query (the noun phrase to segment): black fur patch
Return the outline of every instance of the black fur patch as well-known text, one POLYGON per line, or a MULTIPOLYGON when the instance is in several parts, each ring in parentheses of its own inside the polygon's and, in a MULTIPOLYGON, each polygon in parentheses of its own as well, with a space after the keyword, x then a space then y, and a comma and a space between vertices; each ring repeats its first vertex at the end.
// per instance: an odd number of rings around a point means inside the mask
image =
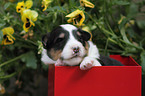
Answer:
POLYGON ((54 51, 57 50, 63 50, 63 49, 67 42, 69 37, 69 32, 65 30, 61 27, 60 26, 56 28, 42 37, 42 40, 43 46, 46 50, 47 48, 47 52, 48 56, 50 56, 51 59, 50 52, 52 48, 54 51), (64 34, 64 36, 61 36, 61 34, 64 34))
POLYGON ((73 34, 76 39, 82 43, 85 48, 86 43, 85 42, 89 40, 91 37, 90 33, 87 32, 80 29, 76 30, 73 30, 73 34))
POLYGON ((112 58, 106 56, 100 55, 100 59, 97 60, 101 63, 102 66, 124 66, 122 63, 112 58))

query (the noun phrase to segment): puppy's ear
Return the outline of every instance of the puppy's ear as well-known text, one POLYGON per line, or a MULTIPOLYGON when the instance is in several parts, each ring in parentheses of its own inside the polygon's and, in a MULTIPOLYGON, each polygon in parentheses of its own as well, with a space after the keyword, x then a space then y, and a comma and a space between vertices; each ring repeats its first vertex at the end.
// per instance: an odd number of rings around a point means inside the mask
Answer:
POLYGON ((42 43, 44 48, 46 49, 48 44, 47 45, 48 41, 49 37, 50 37, 49 33, 48 33, 42 36, 42 43))
POLYGON ((91 38, 91 34, 90 33, 79 28, 78 30, 81 34, 81 36, 83 39, 83 40, 87 41, 91 38))

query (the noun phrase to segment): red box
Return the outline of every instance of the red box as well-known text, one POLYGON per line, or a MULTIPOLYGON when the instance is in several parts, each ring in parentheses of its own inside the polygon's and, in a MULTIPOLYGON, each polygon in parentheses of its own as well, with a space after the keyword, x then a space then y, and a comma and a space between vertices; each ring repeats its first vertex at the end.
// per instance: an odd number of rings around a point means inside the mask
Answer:
POLYGON ((92 68, 89 70, 80 70, 79 66, 57 66, 55 67, 51 65, 49 68, 48 81, 48 96, 141 96, 141 74, 142 74, 141 70, 141 66, 140 66, 130 57, 123 57, 119 55, 111 55, 110 57, 115 59, 123 63, 126 66, 96 66, 92 68))

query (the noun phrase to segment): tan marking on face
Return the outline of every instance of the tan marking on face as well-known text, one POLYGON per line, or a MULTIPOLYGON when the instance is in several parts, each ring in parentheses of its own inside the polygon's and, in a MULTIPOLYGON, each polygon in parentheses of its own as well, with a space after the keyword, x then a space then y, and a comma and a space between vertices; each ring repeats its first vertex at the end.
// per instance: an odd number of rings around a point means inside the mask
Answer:
MULTIPOLYGON (((86 53, 88 53, 88 50, 89 50, 89 45, 88 42, 85 42, 85 49, 86 49, 86 53)), ((87 55, 89 55, 87 54, 87 55)))
POLYGON ((59 36, 59 38, 64 38, 65 34, 63 33, 62 32, 59 36))
POLYGON ((81 36, 81 33, 79 32, 76 33, 78 34, 76 35, 81 36))
POLYGON ((61 54, 62 50, 57 50, 51 49, 50 52, 50 54, 53 60, 55 60, 55 61, 61 57, 61 54))

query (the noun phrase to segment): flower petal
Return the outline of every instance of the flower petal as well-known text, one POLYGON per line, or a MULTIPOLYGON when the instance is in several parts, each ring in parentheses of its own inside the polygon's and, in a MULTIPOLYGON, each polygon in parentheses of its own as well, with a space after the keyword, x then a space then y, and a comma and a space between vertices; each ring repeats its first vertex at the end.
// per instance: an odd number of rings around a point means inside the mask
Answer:
POLYGON ((121 17, 119 21, 118 20, 118 24, 122 24, 120 23, 124 20, 123 19, 127 18, 125 16, 121 15, 121 17))
POLYGON ((28 9, 32 7, 33 5, 33 1, 32 0, 28 0, 25 2, 25 6, 27 10, 28 9))
POLYGON ((24 23, 23 26, 23 28, 27 33, 28 31, 31 26, 35 26, 34 21, 36 21, 38 16, 38 13, 36 11, 28 9, 24 10, 21 18, 24 23))
POLYGON ((19 13, 21 13, 21 9, 23 9, 25 4, 24 5, 24 1, 20 2, 18 2, 16 7, 16 11, 19 13))
POLYGON ((94 4, 86 0, 80 0, 80 4, 83 6, 91 8, 94 8, 96 6, 94 4))
POLYGON ((25 32, 29 32, 28 31, 31 26, 31 23, 29 22, 30 23, 25 22, 23 25, 23 28, 25 32))
POLYGON ((53 0, 43 0, 42 3, 42 7, 44 7, 43 11, 45 11, 46 10, 48 6, 53 0))
POLYGON ((82 17, 79 24, 81 26, 83 23, 85 19, 85 14, 84 16, 83 10, 80 14, 82 17))
POLYGON ((26 18, 29 18, 29 20, 36 21, 38 16, 38 13, 37 12, 33 10, 27 9, 28 10, 24 10, 22 16, 22 18, 21 18, 23 22, 26 22, 26 18))
POLYGON ((86 0, 84 0, 85 6, 87 7, 94 8, 96 6, 94 4, 86 0))
POLYGON ((26 22, 26 18, 30 18, 31 12, 31 10, 30 9, 26 9, 25 11, 24 9, 21 19, 23 22, 26 22))
POLYGON ((3 29, 2 30, 2 31, 4 35, 10 33, 8 34, 13 34, 14 33, 14 29, 11 27, 7 27, 3 29))
POLYGON ((4 94, 5 93, 5 89, 0 83, 0 94, 4 94))
POLYGON ((69 23, 73 22, 73 18, 71 18, 66 21, 69 23))
POLYGON ((36 21, 38 16, 38 13, 36 11, 32 10, 31 13, 31 17, 32 21, 36 21))
POLYGON ((82 12, 84 11, 82 11, 77 9, 77 10, 71 13, 66 16, 67 17, 73 18, 77 16, 82 12))
POLYGON ((11 35, 14 33, 14 29, 11 27, 7 27, 3 29, 2 28, 3 36, 5 36, 5 35, 10 37, 11 38, 15 40, 15 38, 11 35))
POLYGON ((2 45, 6 45, 13 44, 14 43, 13 39, 9 36, 6 36, 2 42, 2 45))
POLYGON ((67 23, 73 22, 73 24, 78 26, 82 26, 85 19, 85 16, 82 10, 78 10, 77 8, 77 10, 67 15, 66 17, 70 17, 70 20, 69 18, 67 22, 69 22, 67 23))

